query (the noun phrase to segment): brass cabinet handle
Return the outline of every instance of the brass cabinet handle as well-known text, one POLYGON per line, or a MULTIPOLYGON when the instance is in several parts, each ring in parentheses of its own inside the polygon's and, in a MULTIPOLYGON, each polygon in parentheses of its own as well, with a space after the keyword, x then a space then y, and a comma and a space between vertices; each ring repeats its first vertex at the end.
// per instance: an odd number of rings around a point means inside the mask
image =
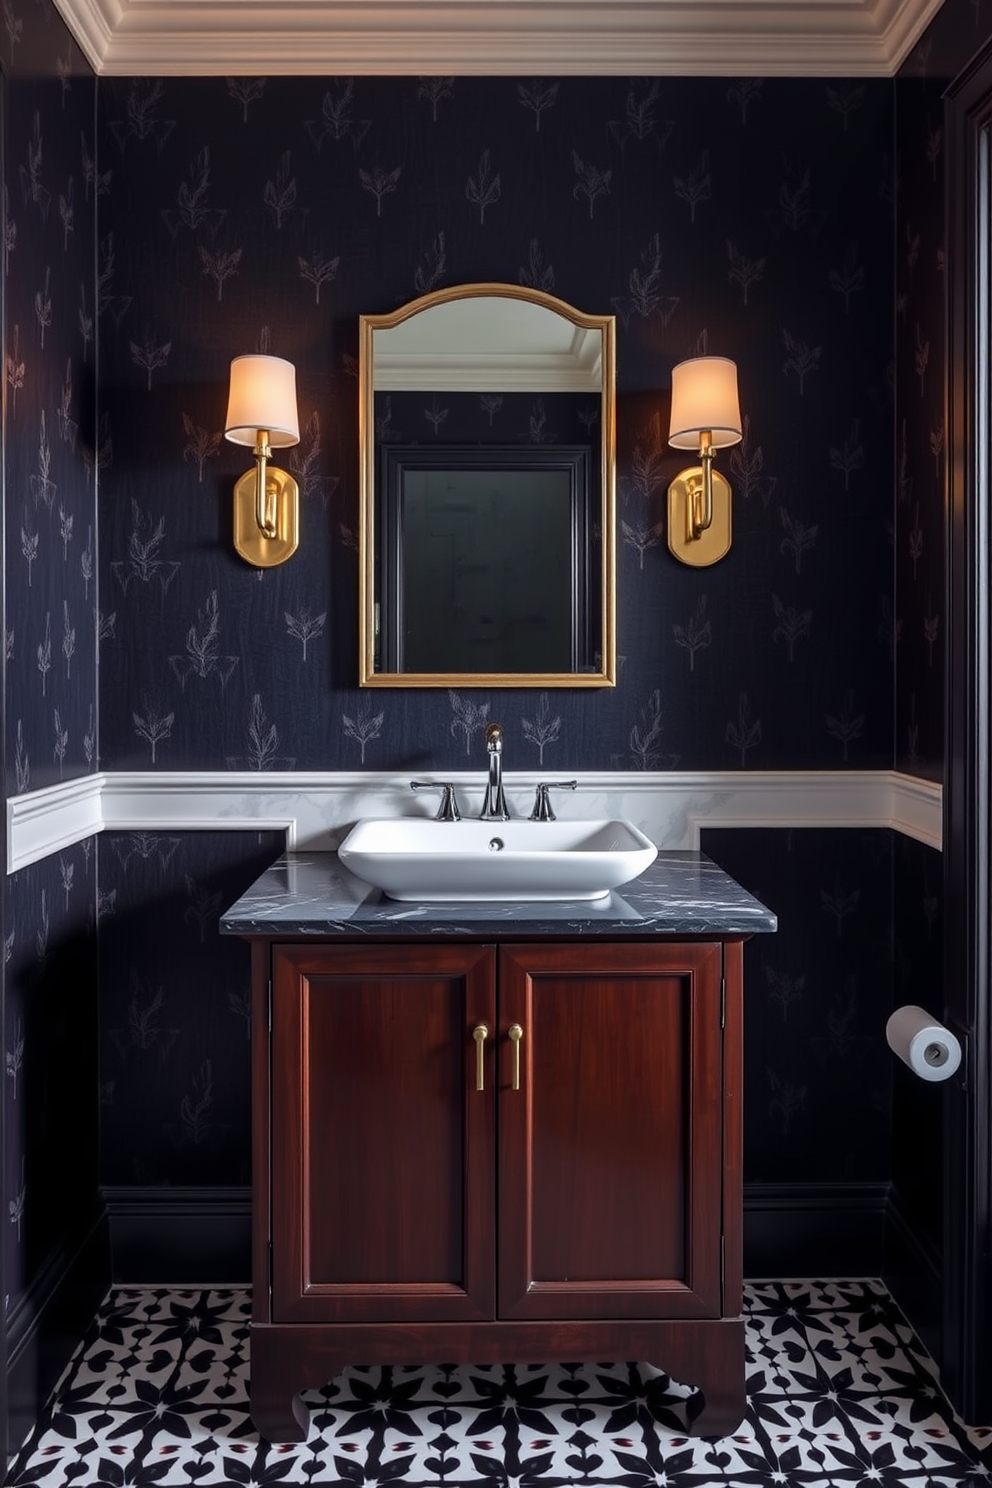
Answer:
POLYGON ((513 1046, 513 1064, 511 1088, 515 1091, 520 1089, 520 1045, 523 1035, 522 1025, 515 1023, 508 1028, 508 1036, 513 1046))
POLYGON ((473 1029, 473 1037, 476 1047, 476 1091, 484 1091, 484 1047, 489 1031, 487 1025, 480 1023, 473 1029))

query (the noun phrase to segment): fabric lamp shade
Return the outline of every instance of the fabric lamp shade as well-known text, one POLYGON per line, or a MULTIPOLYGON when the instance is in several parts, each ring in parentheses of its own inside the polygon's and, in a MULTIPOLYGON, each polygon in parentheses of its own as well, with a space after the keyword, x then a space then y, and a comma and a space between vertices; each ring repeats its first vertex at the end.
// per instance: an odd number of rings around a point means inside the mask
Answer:
POLYGON ((675 366, 672 372, 672 396, 669 444, 677 449, 695 450, 699 448, 701 431, 709 431, 712 448, 720 448, 735 444, 743 437, 738 395, 736 363, 724 357, 701 357, 687 360, 675 366))
POLYGON ((300 438, 296 395, 295 366, 280 357, 264 355, 241 355, 231 361, 229 401, 224 433, 227 439, 237 444, 255 446, 259 429, 267 431, 269 447, 286 447, 297 444, 300 438))

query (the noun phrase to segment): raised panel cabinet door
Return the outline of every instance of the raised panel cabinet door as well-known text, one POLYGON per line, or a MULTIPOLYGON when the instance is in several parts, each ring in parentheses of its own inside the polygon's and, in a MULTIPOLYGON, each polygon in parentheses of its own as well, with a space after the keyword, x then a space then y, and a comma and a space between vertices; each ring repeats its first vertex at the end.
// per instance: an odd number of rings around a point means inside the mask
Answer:
POLYGON ((701 1318, 721 1315, 722 1162, 723 1102, 721 1006, 722 946, 704 943, 513 946, 500 948, 499 1241, 498 1315, 505 1318, 701 1318))
POLYGON ((449 1321, 488 1319, 494 1312, 494 1097, 495 959, 493 947, 276 945, 272 953, 272 1027, 271 1224, 273 1321, 449 1321))

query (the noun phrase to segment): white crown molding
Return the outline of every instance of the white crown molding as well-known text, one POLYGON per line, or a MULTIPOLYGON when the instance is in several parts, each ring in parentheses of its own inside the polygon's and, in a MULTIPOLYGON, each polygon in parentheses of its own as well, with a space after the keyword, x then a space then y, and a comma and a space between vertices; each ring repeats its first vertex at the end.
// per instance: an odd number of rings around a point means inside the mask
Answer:
POLYGON ((284 0, 279 5, 252 0, 55 0, 58 9, 97 75, 550 75, 893 76, 942 0, 662 0, 394 0, 284 0))
POLYGON ((882 50, 888 61, 888 71, 891 76, 896 73, 943 4, 945 0, 912 0, 911 4, 902 0, 878 0, 875 9, 876 25, 882 45, 882 50))
MULTIPOLYGON (((413 803, 407 775, 379 772, 330 773, 119 773, 96 774, 7 800, 7 872, 12 873, 102 831, 175 832, 214 830, 285 831, 287 850, 333 849, 358 817, 424 813, 430 805, 413 803)), ((697 848, 704 828, 889 828, 940 851, 942 843, 942 789, 939 784, 891 771, 870 772, 582 772, 577 793, 556 803, 560 816, 625 816, 663 848, 697 848)), ((547 772, 527 772, 505 776, 506 795, 514 815, 529 815, 537 782, 547 772)), ((426 773, 452 780, 465 816, 480 809, 483 792, 482 771, 426 773)))

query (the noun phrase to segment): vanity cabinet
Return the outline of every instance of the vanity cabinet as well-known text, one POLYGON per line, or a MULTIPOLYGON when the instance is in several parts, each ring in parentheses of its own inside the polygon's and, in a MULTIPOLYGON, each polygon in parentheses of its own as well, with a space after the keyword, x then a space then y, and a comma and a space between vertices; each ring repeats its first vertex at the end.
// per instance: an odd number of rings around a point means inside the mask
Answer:
POLYGON ((609 1358, 647 1361, 702 1390, 706 1402, 691 1429, 715 1437, 736 1429, 744 1410, 744 1341, 741 1315, 740 938, 352 942, 254 939, 255 1298, 251 1348, 251 1405, 258 1431, 274 1440, 301 1440, 307 1421, 297 1391, 322 1384, 349 1364, 534 1362, 609 1358))

